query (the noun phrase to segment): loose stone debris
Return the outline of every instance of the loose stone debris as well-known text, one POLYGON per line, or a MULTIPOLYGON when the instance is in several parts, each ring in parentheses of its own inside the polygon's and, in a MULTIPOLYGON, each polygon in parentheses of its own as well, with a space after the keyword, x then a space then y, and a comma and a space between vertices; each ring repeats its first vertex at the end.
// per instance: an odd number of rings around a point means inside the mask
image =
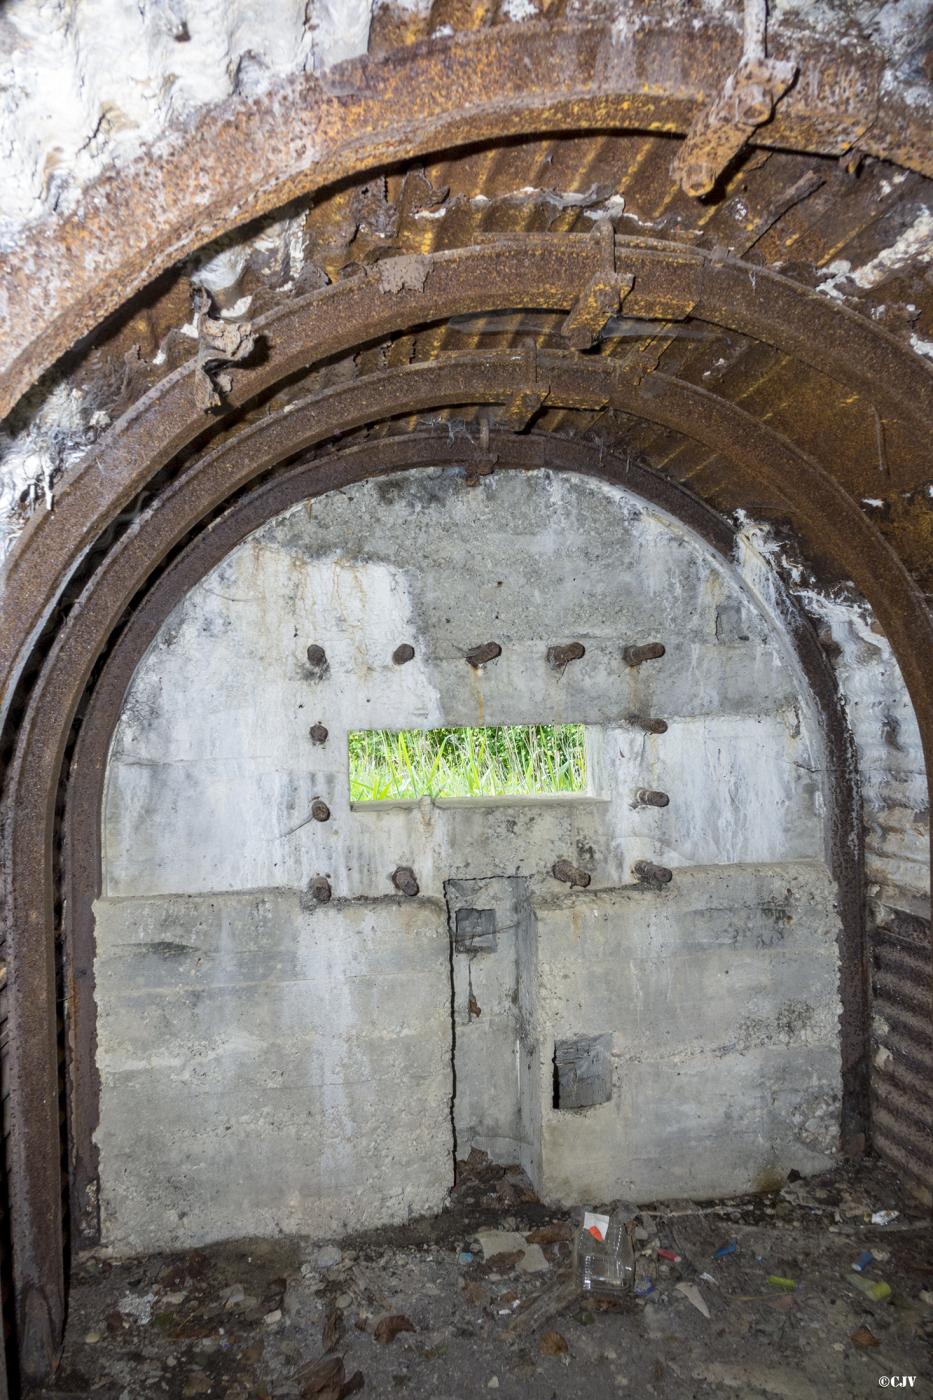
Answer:
POLYGON ((540 1204, 520 1168, 497 1165, 476 1150, 458 1168, 449 1208, 442 1214, 324 1244, 296 1238, 235 1241, 185 1253, 115 1262, 94 1255, 77 1260, 64 1359, 53 1384, 29 1397, 45 1400, 91 1395, 107 1400, 212 1396, 228 1400, 344 1400, 352 1394, 470 1400, 496 1389, 505 1400, 591 1400, 614 1396, 711 1397, 849 1397, 878 1395, 880 1375, 929 1376, 929 1350, 933 1337, 933 1224, 900 1196, 889 1172, 876 1166, 791 1182, 769 1194, 701 1204, 672 1201, 634 1207, 630 1226, 636 1249, 635 1289, 623 1299, 582 1298, 573 1273, 573 1232, 569 1216, 540 1204), (882 1300, 858 1291, 865 1281, 891 1290, 882 1300), (897 1211, 886 1226, 872 1223, 878 1210, 897 1211), (792 1283, 791 1290, 772 1286, 772 1278, 792 1283))

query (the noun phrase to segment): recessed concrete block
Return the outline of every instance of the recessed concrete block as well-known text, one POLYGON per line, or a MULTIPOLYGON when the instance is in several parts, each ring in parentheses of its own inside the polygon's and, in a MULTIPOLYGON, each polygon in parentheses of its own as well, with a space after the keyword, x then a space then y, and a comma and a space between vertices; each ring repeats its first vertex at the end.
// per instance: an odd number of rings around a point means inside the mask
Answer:
POLYGON ((496 915, 493 909, 468 908, 457 909, 455 919, 454 942, 455 952, 468 954, 494 952, 497 946, 496 929, 496 915))
POLYGON ((715 630, 716 636, 719 641, 727 643, 749 642, 751 638, 748 610, 738 599, 731 599, 717 606, 715 630))
POLYGON ((611 1034, 595 1036, 582 1036, 556 1042, 554 1059, 555 1071, 555 1108, 562 1110, 581 1109, 608 1102, 612 1095, 611 1034))

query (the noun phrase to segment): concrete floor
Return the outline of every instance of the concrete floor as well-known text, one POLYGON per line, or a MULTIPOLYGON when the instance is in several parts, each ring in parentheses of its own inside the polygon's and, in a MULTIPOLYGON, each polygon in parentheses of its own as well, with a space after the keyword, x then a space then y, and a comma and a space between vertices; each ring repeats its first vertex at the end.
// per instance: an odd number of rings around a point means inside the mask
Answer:
POLYGON ((620 1305, 581 1300, 572 1287, 570 1228, 565 1217, 541 1207, 519 1172, 477 1162, 462 1173, 449 1209, 439 1216, 350 1238, 328 1248, 308 1240, 241 1241, 191 1252, 118 1262, 86 1258, 73 1271, 69 1327, 62 1364, 54 1385, 32 1394, 34 1400, 93 1394, 105 1400, 138 1400, 139 1396, 338 1400, 350 1394, 460 1400, 495 1394, 506 1400, 586 1400, 607 1396, 826 1398, 877 1395, 885 1377, 916 1376, 911 1394, 933 1396, 933 1225, 900 1197, 890 1177, 879 1168, 845 1169, 816 1181, 788 1183, 780 1193, 695 1206, 685 1202, 643 1209, 640 1213, 636 1288, 654 1290, 620 1305), (538 1241, 548 1268, 528 1274, 517 1251, 488 1260, 474 1243, 478 1228, 515 1230, 538 1241), (852 1263, 866 1249, 876 1256, 863 1277, 891 1284, 891 1299, 875 1303, 857 1290, 852 1263), (675 1285, 694 1281, 710 1312, 708 1320, 675 1285), (900 1212, 888 1225, 872 1224, 871 1213, 883 1207, 900 1212), (796 1280, 792 1294, 768 1285, 772 1273, 796 1280), (403 1317, 411 1327, 388 1339, 387 1317, 403 1317), (658 1259, 658 1247, 681 1254, 679 1264, 658 1259), (714 1253, 734 1239, 737 1250, 717 1260, 714 1253))

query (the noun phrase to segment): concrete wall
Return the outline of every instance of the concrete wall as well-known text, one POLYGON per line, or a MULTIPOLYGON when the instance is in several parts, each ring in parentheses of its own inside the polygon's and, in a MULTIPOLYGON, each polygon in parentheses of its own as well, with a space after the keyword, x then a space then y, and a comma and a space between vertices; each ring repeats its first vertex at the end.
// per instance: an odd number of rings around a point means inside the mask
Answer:
POLYGON ((792 1165, 803 1174, 821 1169, 833 1151, 838 1125, 838 1073, 835 922, 828 912, 834 887, 819 862, 762 866, 698 867, 682 872, 665 891, 627 890, 577 894, 536 901, 539 961, 536 1034, 543 1118, 539 1190, 551 1200, 711 1196, 774 1186, 792 1165), (564 1036, 612 1034, 613 1092, 610 1102, 570 1113, 551 1109, 551 1047, 564 1036))
POLYGON ((97 910, 97 986, 103 1109, 100 1131, 107 1243, 118 1250, 157 1249, 174 1243, 298 1231, 327 1236, 441 1208, 451 1175, 449 960, 445 910, 434 900, 383 899, 305 909, 295 891, 269 890, 223 897, 183 896, 104 901, 97 910))
POLYGON ((821 742, 781 627, 689 533, 628 495, 584 477, 500 472, 467 490, 460 472, 441 470, 388 477, 298 506, 259 530, 196 587, 167 622, 136 673, 112 747, 105 800, 103 897, 98 908, 103 1235, 118 1249, 282 1228, 324 1232, 437 1207, 450 1183, 455 1124, 460 1156, 475 1143, 523 1161, 548 1196, 702 1194, 758 1183, 766 1173, 820 1168, 833 1152, 838 1113, 836 912, 825 866, 821 742), (575 797, 350 808, 345 735, 357 728, 565 721, 591 725, 592 791, 575 797), (458 964, 449 942, 450 881, 487 881, 492 906, 521 897, 523 935, 458 964), (551 1108, 554 1038, 612 1035, 612 1102, 568 1113, 551 1108), (667 891, 634 889, 633 863, 647 858, 675 870, 667 891), (548 645, 583 641, 587 655, 557 674, 545 662, 548 645), (550 874, 561 857, 589 871, 590 888, 571 893, 550 874), (662 640, 666 656, 633 670, 622 658, 624 645, 662 640), (415 868, 421 895, 400 901, 389 880, 398 864, 415 868), (495 639, 503 655, 479 672, 464 661, 469 648, 495 639), (316 876, 330 879, 334 903, 316 911, 304 891, 316 876), (486 998, 487 1021, 463 1013, 464 979, 486 998), (670 793, 666 809, 633 806, 641 785, 670 793), (316 678, 305 656, 310 643, 326 649, 328 672, 316 678), (647 736, 635 718, 663 716, 668 732, 647 736), (315 797, 330 805, 329 822, 309 819, 315 797), (399 667, 390 657, 406 641, 416 659, 399 667), (321 747, 307 733, 318 720, 330 731, 321 747), (372 1055, 386 1072, 370 1093, 372 1055))

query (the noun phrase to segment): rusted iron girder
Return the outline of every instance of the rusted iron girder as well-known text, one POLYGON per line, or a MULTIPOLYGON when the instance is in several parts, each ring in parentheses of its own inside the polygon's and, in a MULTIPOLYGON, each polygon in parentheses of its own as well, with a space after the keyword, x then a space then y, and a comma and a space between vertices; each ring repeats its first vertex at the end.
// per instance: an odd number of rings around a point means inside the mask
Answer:
MULTIPOLYGON (((243 497, 191 541, 160 576, 131 617, 106 662, 84 712, 73 757, 65 824, 65 939, 71 1057, 70 1104, 74 1164, 72 1225, 88 1245, 96 1242, 97 1159, 92 1138, 98 1121, 99 1087, 95 1063, 96 1017, 93 989, 94 934, 93 903, 101 891, 101 819, 108 752, 127 689, 139 661, 178 601, 251 531, 300 500, 377 475, 422 466, 469 464, 462 439, 452 442, 446 432, 438 435, 405 435, 338 451, 288 468, 243 497)), ((793 597, 784 595, 780 608, 819 712, 827 746, 825 770, 834 777, 826 792, 834 871, 842 901, 841 963, 846 1014, 843 1025, 844 1121, 851 1141, 865 1131, 867 1030, 861 889, 861 819, 856 807, 850 743, 829 662, 793 597)), ((544 434, 515 438, 499 433, 489 442, 501 469, 548 469, 585 473, 621 485, 685 524, 728 562, 734 546, 733 532, 726 522, 680 486, 627 457, 544 434)))
POLYGON ((745 0, 743 49, 738 65, 728 77, 716 99, 695 118, 673 163, 672 173, 687 194, 700 197, 711 190, 723 171, 759 127, 771 118, 775 104, 786 91, 798 72, 794 61, 769 59, 766 54, 767 0, 745 0))
POLYGON ((734 73, 730 75, 716 99, 692 124, 672 167, 672 173, 687 194, 697 197, 708 194, 723 171, 755 133, 771 116, 776 102, 788 88, 797 72, 794 63, 743 57, 734 73))
MULTIPOLYGON (((52 848, 55 794, 67 736, 81 692, 121 615, 165 554, 210 512, 259 473, 304 450, 354 427, 450 405, 508 402, 526 382, 528 362, 518 355, 469 354, 383 372, 312 396, 252 424, 185 468, 152 509, 139 519, 117 543, 59 629, 29 701, 9 774, 4 813, 4 889, 10 948, 10 1030, 9 1117, 15 1276, 24 1359, 40 1373, 61 1326, 60 1202, 56 1151, 58 1124, 54 1039, 48 1037, 49 1016, 54 1013, 54 958, 52 848)), ((850 497, 814 462, 742 410, 692 385, 655 373, 639 387, 619 374, 610 359, 566 354, 537 357, 554 406, 615 408, 681 432, 731 459, 737 471, 765 483, 782 498, 802 535, 831 552, 872 603, 898 657, 913 699, 930 762, 933 734, 930 688, 933 623, 907 573, 850 497)))
MULTIPOLYGON (((213 239, 332 182, 472 143, 577 130, 630 130, 684 133, 735 68, 742 50, 740 35, 728 25, 647 13, 623 38, 609 25, 540 21, 436 38, 377 57, 338 65, 323 81, 302 73, 282 80, 260 96, 235 98, 204 111, 194 128, 185 127, 172 142, 93 182, 73 213, 49 216, 26 229, 0 274, 5 333, 0 356, 0 414, 5 414, 44 370, 154 277, 213 239)), ((850 60, 829 36, 794 47, 803 76, 754 140, 769 147, 835 155, 857 144, 861 150, 933 175, 933 148, 923 112, 882 87, 883 62, 868 49, 850 60)))
MULTIPOLYGON (((571 309, 581 292, 606 266, 599 237, 545 234, 512 236, 425 258, 424 286, 387 293, 383 276, 363 274, 299 299, 252 324, 264 352, 258 365, 235 370, 228 403, 236 408, 308 365, 408 328, 457 315, 506 308, 571 309)), ((721 262, 699 251, 651 239, 616 238, 616 265, 635 279, 625 303, 632 316, 669 318, 681 312, 768 343, 866 396, 884 416, 915 424, 917 443, 925 441, 933 407, 933 369, 872 322, 775 273, 731 258, 721 262)), ((197 365, 193 360, 166 377, 114 425, 57 484, 55 512, 39 511, 30 518, 7 563, 0 609, 0 714, 4 713, 32 641, 86 550, 150 478, 205 430, 207 420, 194 401, 197 365)))

